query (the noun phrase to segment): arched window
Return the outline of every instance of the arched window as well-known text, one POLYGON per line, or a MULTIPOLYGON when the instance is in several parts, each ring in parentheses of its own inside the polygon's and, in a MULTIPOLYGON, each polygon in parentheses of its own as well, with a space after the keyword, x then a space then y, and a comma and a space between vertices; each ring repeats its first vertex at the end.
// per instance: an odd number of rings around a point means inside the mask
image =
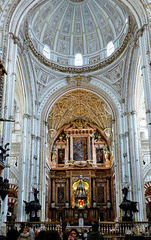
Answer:
POLYGON ((83 64, 83 59, 82 54, 78 53, 75 55, 75 66, 82 66, 83 64))
POLYGON ((48 59, 50 59, 50 49, 46 44, 43 49, 43 55, 48 59))
POLYGON ((111 55, 114 51, 115 49, 114 50, 114 45, 112 41, 110 41, 107 45, 107 57, 111 55))

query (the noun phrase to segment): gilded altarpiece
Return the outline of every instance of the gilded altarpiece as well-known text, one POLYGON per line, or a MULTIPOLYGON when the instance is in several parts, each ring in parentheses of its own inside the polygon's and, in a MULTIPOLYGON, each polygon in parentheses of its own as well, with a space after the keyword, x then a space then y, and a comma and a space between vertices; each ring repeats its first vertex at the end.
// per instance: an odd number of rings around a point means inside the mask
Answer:
POLYGON ((112 203, 113 198, 112 187, 113 186, 112 179, 113 172, 111 170, 113 156, 110 147, 109 141, 105 138, 105 134, 101 133, 99 129, 83 120, 78 119, 65 127, 57 136, 52 147, 52 153, 50 181, 50 198, 49 196, 50 207, 49 218, 51 219, 55 217, 55 220, 60 220, 60 216, 65 223, 69 221, 78 224, 79 217, 82 217, 85 222, 89 223, 100 219, 106 221, 114 218, 114 209, 107 209, 108 203, 112 203), (107 214, 109 210, 111 214, 107 214))

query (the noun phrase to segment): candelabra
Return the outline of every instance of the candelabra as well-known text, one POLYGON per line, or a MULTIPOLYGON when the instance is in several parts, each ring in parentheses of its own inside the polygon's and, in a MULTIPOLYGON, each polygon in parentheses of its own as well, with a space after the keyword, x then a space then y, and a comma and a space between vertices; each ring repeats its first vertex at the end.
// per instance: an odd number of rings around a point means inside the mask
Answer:
POLYGON ((7 179, 2 180, 4 179, 0 176, 0 195, 2 200, 4 200, 6 196, 9 192, 9 180, 7 179))

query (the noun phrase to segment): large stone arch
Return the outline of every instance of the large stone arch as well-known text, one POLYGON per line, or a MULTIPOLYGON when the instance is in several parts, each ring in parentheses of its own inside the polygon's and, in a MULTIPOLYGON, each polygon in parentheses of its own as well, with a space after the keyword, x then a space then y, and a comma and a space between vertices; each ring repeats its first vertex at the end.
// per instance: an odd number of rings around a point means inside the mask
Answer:
MULTIPOLYGON (((121 162, 121 156, 122 156, 118 137, 116 139, 115 135, 118 136, 121 130, 122 129, 118 126, 121 126, 121 120, 120 116, 122 111, 121 109, 121 105, 117 95, 116 94, 112 89, 106 89, 107 86, 103 85, 99 81, 92 79, 89 84, 83 84, 82 86, 70 85, 66 83, 66 80, 62 80, 60 84, 65 86, 62 88, 59 87, 59 84, 53 86, 52 87, 51 92, 49 88, 49 96, 46 97, 41 104, 39 108, 38 117, 40 118, 39 125, 39 129, 41 129, 41 133, 39 132, 40 135, 43 136, 41 140, 41 153, 40 155, 41 161, 40 165, 42 166, 40 170, 41 175, 40 173, 41 178, 40 181, 41 191, 41 202, 44 207, 45 202, 43 197, 42 196, 44 196, 45 183, 46 179, 45 174, 46 156, 46 152, 42 150, 44 150, 43 146, 47 145, 46 144, 48 131, 46 129, 47 127, 45 123, 47 122, 48 115, 51 108, 59 98, 69 92, 79 89, 89 91, 93 93, 98 95, 101 98, 109 105, 112 110, 113 121, 114 129, 114 137, 116 142, 113 144, 117 145, 116 151, 115 154, 115 166, 116 164, 115 170, 116 174, 115 178, 117 183, 118 182, 122 182, 121 181, 122 170, 120 171, 122 163, 121 162)), ((116 198, 117 204, 116 203, 117 211, 118 218, 120 214, 118 210, 120 202, 121 202, 121 184, 119 183, 117 186, 116 198)), ((45 218, 45 217, 42 213, 43 219, 45 218)))
MULTIPOLYGON (((28 0, 29 1, 23 1, 18 3, 14 3, 16 8, 14 10, 14 4, 10 11, 7 15, 7 19, 4 24, 5 26, 5 30, 4 37, 2 41, 6 49, 2 54, 2 58, 6 64, 6 68, 8 72, 8 76, 6 78, 6 83, 8 91, 6 97, 5 105, 10 104, 13 98, 12 88, 14 92, 15 84, 16 65, 17 53, 17 46, 18 45, 14 44, 16 37, 18 37, 19 31, 23 22, 27 15, 37 4, 42 2, 37 0, 32 2, 28 0), (10 31, 13 35, 10 37, 9 33, 10 31), (6 54, 8 56, 5 58, 6 54), (12 62, 14 63, 12 66, 12 62)), ((72 89, 76 86, 67 86, 65 78, 60 84, 60 85, 56 83, 49 91, 47 98, 43 99, 39 107, 37 125, 38 125, 37 136, 41 136, 41 132, 41 128, 44 128, 43 123, 46 119, 48 106, 50 107, 54 99, 51 99, 51 94, 58 94, 58 98, 61 91, 63 93, 72 89)), ((124 1, 124 0, 120 2, 122 2, 130 9, 133 15, 136 20, 139 30, 147 23, 147 17, 144 9, 141 3, 139 5, 137 0, 124 1)), ((104 94, 104 98, 109 102, 114 102, 113 107, 113 111, 120 125, 119 129, 123 128, 120 117, 121 109, 121 105, 117 96, 115 98, 113 90, 108 92, 112 95, 111 96, 104 94)), ((98 81, 92 79, 91 83, 90 83, 89 87, 84 86, 85 89, 93 90, 97 92, 96 88, 100 88, 100 92, 102 89, 102 97, 104 93, 108 91, 107 87, 98 81)), ((11 134, 11 129, 6 125, 5 132, 6 135, 5 140, 9 142, 11 134)), ((9 117, 13 115, 13 109, 7 109, 5 113, 5 117, 9 117)), ((144 41, 147 49, 149 49, 148 37, 143 37, 144 41)), ((146 56, 143 58, 145 63, 149 62, 146 56)), ((118 127, 117 126, 117 121, 115 124, 116 132, 118 127)), ((123 158, 122 153, 119 157, 117 153, 117 157, 123 158)), ((43 173, 41 174, 44 178, 44 172, 42 168, 43 173)), ((120 130, 120 134, 123 134, 122 130, 120 130)), ((43 160, 45 156, 43 154, 42 158, 43 160)), ((119 173, 120 171, 120 167, 118 167, 119 173)))

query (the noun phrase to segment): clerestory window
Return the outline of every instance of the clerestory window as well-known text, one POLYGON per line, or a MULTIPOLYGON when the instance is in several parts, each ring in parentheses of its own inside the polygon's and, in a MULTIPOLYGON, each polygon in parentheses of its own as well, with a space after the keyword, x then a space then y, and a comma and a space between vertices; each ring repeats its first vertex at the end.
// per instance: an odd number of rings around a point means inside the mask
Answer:
POLYGON ((114 51, 115 49, 114 50, 114 45, 112 41, 108 43, 107 46, 107 57, 111 55, 114 51))
POLYGON ((83 64, 83 59, 82 54, 78 53, 75 55, 75 66, 82 66, 83 64))
POLYGON ((43 55, 48 59, 50 59, 50 49, 46 44, 43 49, 43 55))

